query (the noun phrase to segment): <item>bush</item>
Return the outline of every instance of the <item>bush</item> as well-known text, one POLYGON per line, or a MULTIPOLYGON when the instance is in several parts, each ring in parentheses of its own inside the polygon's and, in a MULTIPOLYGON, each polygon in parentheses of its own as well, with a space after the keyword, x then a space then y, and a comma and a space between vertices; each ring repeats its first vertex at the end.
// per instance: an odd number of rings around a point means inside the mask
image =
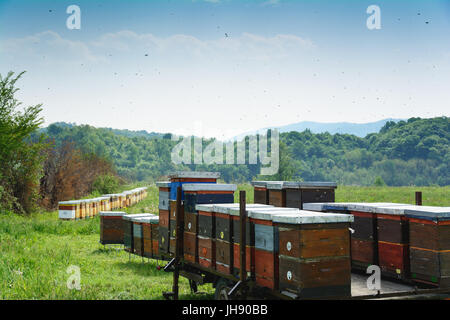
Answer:
POLYGON ((386 184, 383 179, 379 176, 377 176, 374 182, 374 186, 378 186, 381 187, 386 185, 386 184))
POLYGON ((93 192, 97 192, 101 194, 108 194, 117 192, 120 183, 118 178, 116 176, 110 175, 102 175, 97 177, 94 181, 93 186, 93 192))

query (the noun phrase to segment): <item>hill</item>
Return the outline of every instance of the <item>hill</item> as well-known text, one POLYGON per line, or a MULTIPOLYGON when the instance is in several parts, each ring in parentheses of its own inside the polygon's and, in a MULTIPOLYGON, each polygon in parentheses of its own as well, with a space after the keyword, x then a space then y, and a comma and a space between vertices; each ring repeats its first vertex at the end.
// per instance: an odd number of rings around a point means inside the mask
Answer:
POLYGON ((360 137, 364 137, 371 133, 376 133, 388 122, 392 121, 397 122, 403 119, 393 119, 389 118, 374 122, 366 123, 337 122, 335 123, 326 123, 307 121, 300 122, 278 127, 274 127, 266 128, 241 134, 236 137, 238 140, 241 139, 247 135, 253 135, 258 132, 264 132, 271 128, 274 129, 278 129, 280 133, 295 131, 300 132, 307 130, 309 130, 313 133, 325 133, 327 132, 331 134, 351 134, 360 137))
MULTIPOLYGON (((280 173, 272 177, 258 177, 260 165, 175 165, 171 160, 171 151, 176 143, 170 139, 170 134, 131 134, 119 133, 112 129, 83 126, 62 126, 58 124, 51 124, 45 131, 57 144, 67 139, 75 142, 79 148, 108 158, 114 163, 119 174, 130 180, 153 180, 174 170, 212 170, 221 172, 223 180, 229 182, 243 182, 258 178, 310 180, 329 180, 348 185, 373 185, 376 179, 379 183, 393 186, 412 185, 450 185, 450 120, 447 116, 429 119, 412 118, 406 121, 389 121, 377 132, 363 137, 347 134, 314 133, 310 130, 285 132, 280 135, 280 173)), ((205 146, 212 140, 204 141, 205 146)))

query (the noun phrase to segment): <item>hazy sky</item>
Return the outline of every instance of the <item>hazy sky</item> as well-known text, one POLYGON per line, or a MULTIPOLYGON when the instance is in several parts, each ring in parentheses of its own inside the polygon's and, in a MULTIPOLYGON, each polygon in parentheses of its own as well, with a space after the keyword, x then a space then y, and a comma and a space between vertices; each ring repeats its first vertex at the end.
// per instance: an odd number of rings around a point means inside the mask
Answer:
POLYGON ((184 1, 8 1, 0 0, 0 73, 27 71, 19 85, 21 90, 18 96, 25 105, 43 103, 46 125, 58 121, 107 127, 187 134, 200 127, 204 136, 228 137, 263 127, 283 125, 306 120, 326 122, 368 122, 388 118, 428 117, 450 115, 450 1, 238 1, 234 0, 184 1), (81 30, 70 30, 66 27, 67 7, 74 4, 81 8, 81 30), (375 4, 381 8, 381 29, 369 30, 366 25, 368 6, 375 4))

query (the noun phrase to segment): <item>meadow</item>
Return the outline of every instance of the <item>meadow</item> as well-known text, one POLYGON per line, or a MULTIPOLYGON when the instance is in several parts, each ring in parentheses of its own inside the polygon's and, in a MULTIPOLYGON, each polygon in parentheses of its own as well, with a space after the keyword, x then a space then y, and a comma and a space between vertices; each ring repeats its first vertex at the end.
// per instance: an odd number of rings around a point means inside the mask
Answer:
MULTIPOLYGON (((5 212, 0 213, 0 299, 108 299, 112 300, 145 299, 162 299, 162 291, 171 291, 172 281, 172 273, 167 273, 156 267, 163 266, 165 262, 132 256, 123 251, 104 247, 99 243, 99 217, 77 221, 58 221, 58 212, 36 212, 29 216, 20 216, 5 212), (81 275, 81 290, 68 289, 67 285, 70 275, 67 270, 70 265, 79 266, 81 275)), ((450 206, 450 187, 366 187, 340 186, 336 191, 336 202, 382 202, 415 203, 415 191, 423 191, 423 205, 450 206)), ((158 189, 152 185, 148 191, 148 197, 136 205, 124 210, 130 213, 152 212, 157 214, 158 204, 158 189)), ((191 294, 187 279, 180 278, 180 299, 212 299, 214 290, 210 284, 198 287, 202 294, 191 294)), ((250 184, 243 184, 237 189, 246 191, 247 203, 253 203, 253 192, 250 184)), ((234 199, 238 201, 238 191, 234 199)))

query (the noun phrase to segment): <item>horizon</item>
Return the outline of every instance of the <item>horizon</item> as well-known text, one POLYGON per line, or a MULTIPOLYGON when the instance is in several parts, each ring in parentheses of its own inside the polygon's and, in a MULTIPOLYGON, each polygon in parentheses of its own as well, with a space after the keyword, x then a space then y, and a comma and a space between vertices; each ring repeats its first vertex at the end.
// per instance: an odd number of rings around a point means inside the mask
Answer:
POLYGON ((0 0, 0 73, 28 71, 18 83, 18 98, 25 105, 43 104, 44 127, 55 122, 71 122, 106 128, 191 135, 201 126, 205 137, 214 137, 221 140, 264 128, 285 126, 306 121, 325 123, 347 122, 361 124, 379 121, 389 118, 402 119, 414 117, 427 118, 449 116, 447 102, 450 98, 446 85, 450 79, 450 3, 445 1, 376 1, 381 11, 381 29, 369 30, 365 24, 369 16, 365 10, 374 3, 367 1, 323 1, 311 2, 286 0, 241 2, 233 0, 152 2, 136 1, 77 1, 81 11, 81 30, 69 30, 66 25, 68 7, 73 2, 51 0, 19 3, 9 0, 0 0))

